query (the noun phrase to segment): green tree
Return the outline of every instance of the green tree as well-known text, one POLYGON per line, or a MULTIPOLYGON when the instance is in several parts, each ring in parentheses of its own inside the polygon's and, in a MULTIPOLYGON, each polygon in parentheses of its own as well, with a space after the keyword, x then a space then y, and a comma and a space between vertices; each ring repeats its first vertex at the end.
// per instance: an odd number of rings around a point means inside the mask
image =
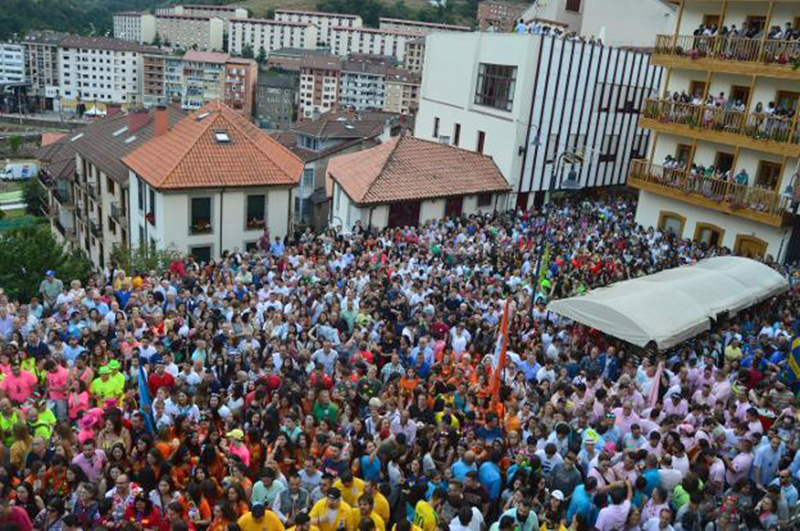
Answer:
POLYGON ((21 146, 22 140, 20 135, 15 135, 9 138, 9 146, 12 154, 15 155, 17 154, 21 146))
POLYGON ((156 33, 152 43, 155 46, 160 47, 162 44, 162 40, 160 35, 157 31, 156 33))
POLYGON ((47 193, 37 177, 35 177, 28 180, 23 187, 23 198, 26 204, 26 213, 36 216, 40 216, 44 215, 42 208, 43 204, 47 203, 47 193))
POLYGON ((70 251, 56 241, 47 225, 34 226, 19 228, 0 234, 0 284, 12 299, 26 302, 32 297, 38 294, 39 285, 47 270, 53 269, 65 283, 75 279, 85 281, 91 273, 91 264, 79 250, 70 251))
POLYGON ((262 65, 266 64, 267 58, 267 54, 265 48, 261 46, 257 55, 256 60, 258 64, 264 66, 262 65))
POLYGON ((164 271, 168 269, 171 261, 179 253, 176 248, 160 249, 155 249, 148 246, 143 246, 136 248, 125 247, 117 245, 112 249, 111 260, 128 273, 135 271, 164 271))
POLYGON ((254 53, 252 45, 248 43, 243 47, 242 52, 242 57, 247 58, 254 58, 254 53))

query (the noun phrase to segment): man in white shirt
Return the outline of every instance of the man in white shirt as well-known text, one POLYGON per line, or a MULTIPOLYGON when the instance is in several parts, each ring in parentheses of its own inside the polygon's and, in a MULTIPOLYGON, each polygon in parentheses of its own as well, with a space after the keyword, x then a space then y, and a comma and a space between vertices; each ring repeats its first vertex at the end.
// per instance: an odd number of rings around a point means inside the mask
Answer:
POLYGON ((477 507, 465 505, 459 511, 458 515, 452 519, 449 525, 450 531, 480 531, 483 529, 484 521, 481 511, 477 507))

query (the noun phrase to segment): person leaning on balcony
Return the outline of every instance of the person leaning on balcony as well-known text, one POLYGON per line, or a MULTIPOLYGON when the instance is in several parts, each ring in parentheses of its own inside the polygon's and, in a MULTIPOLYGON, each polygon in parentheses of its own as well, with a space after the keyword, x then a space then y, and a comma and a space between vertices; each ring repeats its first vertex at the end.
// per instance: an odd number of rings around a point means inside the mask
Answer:
POLYGON ((736 184, 740 185, 747 186, 749 181, 749 175, 743 167, 740 172, 736 175, 735 180, 736 184))

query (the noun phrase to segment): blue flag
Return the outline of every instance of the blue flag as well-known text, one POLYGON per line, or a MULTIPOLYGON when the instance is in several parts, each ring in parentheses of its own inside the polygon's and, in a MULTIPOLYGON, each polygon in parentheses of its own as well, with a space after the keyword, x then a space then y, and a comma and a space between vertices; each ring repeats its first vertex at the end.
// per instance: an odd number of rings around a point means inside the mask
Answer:
POLYGON ((151 434, 155 434, 155 425, 152 416, 151 398, 149 393, 149 389, 147 383, 147 378, 145 373, 143 363, 139 367, 138 384, 140 409, 143 414, 146 430, 151 434))

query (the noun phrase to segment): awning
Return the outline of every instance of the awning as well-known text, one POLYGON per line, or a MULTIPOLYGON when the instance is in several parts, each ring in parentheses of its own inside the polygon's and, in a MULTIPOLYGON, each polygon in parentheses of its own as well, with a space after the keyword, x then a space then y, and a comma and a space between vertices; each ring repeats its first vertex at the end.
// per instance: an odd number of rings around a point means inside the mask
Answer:
POLYGON ((750 259, 737 257, 719 257, 704 260, 694 265, 677 268, 593 290, 586 295, 550 302, 548 310, 633 344, 643 347, 652 341, 661 349, 667 349, 710 329, 712 319, 725 312, 735 313, 788 290, 788 280, 766 265, 750 259))

